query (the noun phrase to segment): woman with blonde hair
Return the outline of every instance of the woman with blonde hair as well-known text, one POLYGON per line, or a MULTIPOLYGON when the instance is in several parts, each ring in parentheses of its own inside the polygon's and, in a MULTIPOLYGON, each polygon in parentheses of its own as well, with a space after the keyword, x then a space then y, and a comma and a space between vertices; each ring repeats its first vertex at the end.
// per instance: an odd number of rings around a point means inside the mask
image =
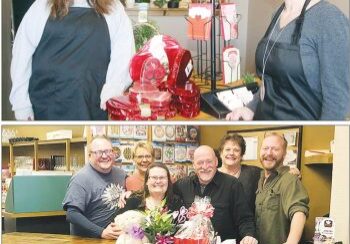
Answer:
POLYGON ((148 142, 142 141, 140 141, 135 145, 133 154, 133 158, 135 166, 135 170, 133 174, 126 179, 126 189, 129 191, 138 191, 143 189, 144 185, 145 175, 148 168, 150 164, 154 163, 154 150, 152 144, 148 142))
POLYGON ((17 120, 107 120, 106 102, 112 97, 122 94, 131 83, 131 79, 128 71, 129 61, 134 53, 134 41, 131 22, 119 0, 36 0, 26 13, 20 25, 15 37, 11 67, 12 88, 10 96, 10 101, 17 120))

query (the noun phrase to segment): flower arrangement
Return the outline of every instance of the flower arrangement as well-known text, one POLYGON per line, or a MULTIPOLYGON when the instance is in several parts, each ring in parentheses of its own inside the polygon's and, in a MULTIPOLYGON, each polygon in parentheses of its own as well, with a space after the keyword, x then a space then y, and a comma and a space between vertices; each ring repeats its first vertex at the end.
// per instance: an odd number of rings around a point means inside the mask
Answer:
POLYGON ((149 210, 143 211, 130 210, 123 213, 115 218, 115 222, 124 232, 117 240, 116 244, 141 244, 145 243, 166 244, 173 244, 174 242, 173 236, 180 225, 186 221, 187 208, 181 207, 180 211, 176 211, 171 214, 165 206, 166 201, 163 200, 160 207, 149 210))
POLYGON ((161 202, 161 206, 152 210, 146 210, 144 214, 145 214, 145 220, 142 225, 145 234, 151 243, 162 244, 168 244, 173 243, 173 239, 172 235, 176 232, 176 225, 173 220, 174 220, 173 215, 169 212, 165 206, 165 199, 161 202))

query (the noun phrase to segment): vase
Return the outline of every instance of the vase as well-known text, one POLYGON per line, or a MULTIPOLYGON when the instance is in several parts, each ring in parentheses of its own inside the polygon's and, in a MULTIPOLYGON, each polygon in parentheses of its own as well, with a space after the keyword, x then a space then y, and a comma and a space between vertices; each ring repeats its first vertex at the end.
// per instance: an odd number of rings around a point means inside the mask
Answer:
POLYGON ((178 8, 179 6, 179 2, 171 1, 170 0, 167 4, 168 8, 178 8))

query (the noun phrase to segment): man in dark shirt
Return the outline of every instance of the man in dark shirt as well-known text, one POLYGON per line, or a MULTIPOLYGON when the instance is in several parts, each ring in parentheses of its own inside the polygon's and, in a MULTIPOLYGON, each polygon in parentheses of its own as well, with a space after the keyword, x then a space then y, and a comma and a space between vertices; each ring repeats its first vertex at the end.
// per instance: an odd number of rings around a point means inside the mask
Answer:
POLYGON ((253 214, 249 208, 241 183, 235 177, 222 173, 217 170, 218 160, 212 148, 204 145, 197 148, 194 153, 193 165, 196 175, 183 178, 177 181, 174 185, 174 193, 178 194, 183 200, 187 209, 193 203, 195 196, 203 197, 208 195, 211 199, 211 203, 215 209, 214 214, 211 220, 214 228, 222 240, 231 239, 241 240, 240 244, 256 244, 254 219, 253 214))

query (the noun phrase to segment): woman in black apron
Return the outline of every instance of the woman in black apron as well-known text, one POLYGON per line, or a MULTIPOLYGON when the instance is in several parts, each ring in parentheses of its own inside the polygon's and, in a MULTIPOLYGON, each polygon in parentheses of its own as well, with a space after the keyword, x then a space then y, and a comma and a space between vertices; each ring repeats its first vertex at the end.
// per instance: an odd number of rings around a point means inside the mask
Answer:
POLYGON ((128 64, 134 52, 134 43, 131 23, 120 2, 113 0, 105 1, 75 0, 72 4, 67 0, 35 1, 24 17, 18 31, 14 45, 11 73, 13 84, 10 99, 17 119, 54 120, 107 120, 108 116, 105 110, 105 102, 112 97, 122 94, 131 82, 128 72, 128 64))
MULTIPOLYGON (((349 59, 341 64, 347 75, 344 77, 338 94, 342 97, 342 101, 336 109, 340 109, 342 113, 331 115, 327 114, 325 103, 326 99, 332 99, 335 104, 340 97, 326 98, 322 89, 333 89, 333 87, 324 87, 321 81, 317 81, 320 88, 311 85, 305 74, 299 43, 303 28, 306 10, 320 3, 319 1, 305 0, 299 16, 294 20, 287 22, 283 27, 279 28, 282 12, 286 7, 285 3, 279 8, 272 21, 263 38, 258 44, 256 52, 256 61, 257 75, 261 78, 262 82, 259 93, 254 96, 254 101, 246 107, 237 109, 228 115, 226 119, 236 120, 240 119, 247 120, 319 120, 321 119, 344 120, 348 114, 350 106, 349 97, 350 92, 349 67, 349 59), (291 43, 283 42, 279 40, 284 30, 292 21, 295 21, 295 27, 291 37, 291 43)), ((307 67, 307 69, 322 69, 322 63, 317 67, 307 67)), ((290 5, 296 4, 300 4, 300 1, 289 1, 290 5)), ((348 39, 349 33, 344 32, 348 39)), ((322 53, 317 55, 322 57, 322 53)), ((326 78, 330 80, 331 76, 326 78)))

